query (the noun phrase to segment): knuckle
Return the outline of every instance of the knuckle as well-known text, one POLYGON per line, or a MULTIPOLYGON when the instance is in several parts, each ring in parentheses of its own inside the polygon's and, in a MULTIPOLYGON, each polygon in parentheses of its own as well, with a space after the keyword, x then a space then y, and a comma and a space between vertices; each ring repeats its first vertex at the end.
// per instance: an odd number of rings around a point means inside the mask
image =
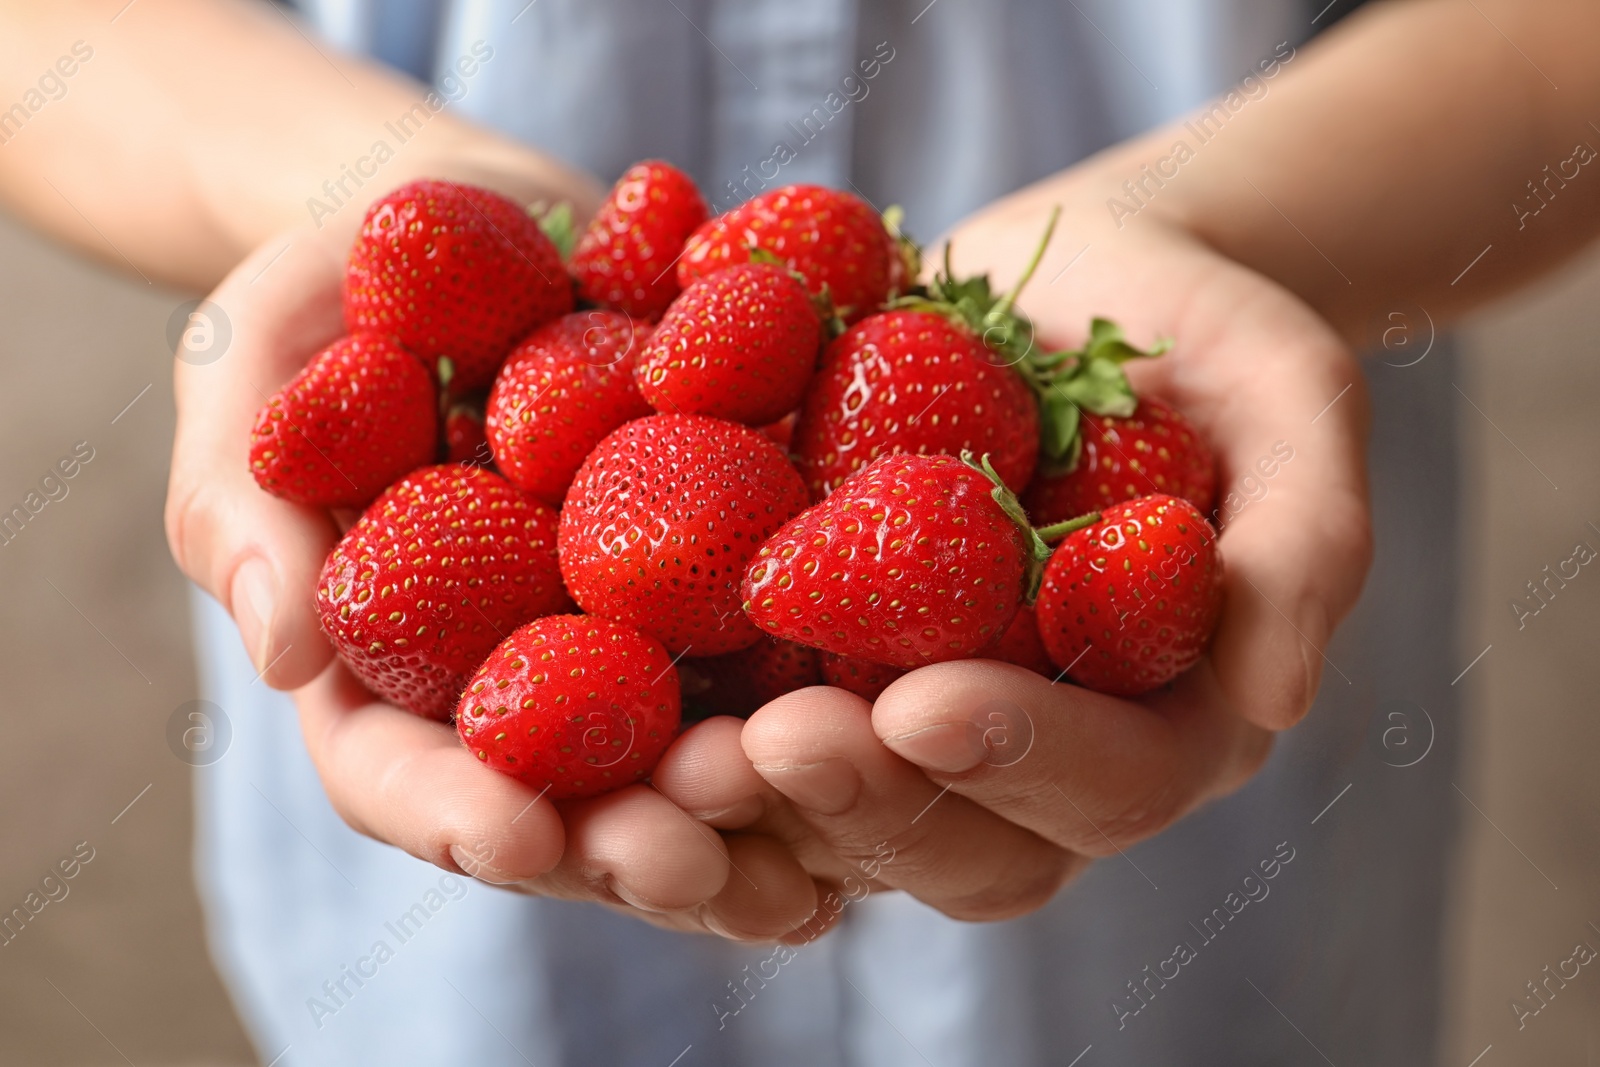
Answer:
POLYGON ((1155 787, 1114 802, 1105 813, 1091 819, 1074 811, 1067 814, 1075 820, 1088 823, 1074 836, 1078 839, 1070 846, 1089 855, 1102 857, 1155 835, 1171 824, 1184 811, 1185 803, 1174 776, 1164 776, 1155 787))

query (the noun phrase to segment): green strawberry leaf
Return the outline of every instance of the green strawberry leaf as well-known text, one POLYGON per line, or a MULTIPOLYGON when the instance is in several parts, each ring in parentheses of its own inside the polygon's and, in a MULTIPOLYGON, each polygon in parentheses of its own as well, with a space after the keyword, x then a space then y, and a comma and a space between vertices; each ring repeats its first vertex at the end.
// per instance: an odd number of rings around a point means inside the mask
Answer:
POLYGON ((1119 364, 1107 358, 1086 358, 1074 374, 1051 383, 1052 392, 1096 414, 1126 417, 1132 414, 1138 401, 1119 364))
POLYGON ((1083 348, 1045 351, 1038 349, 1033 323, 1015 308, 1015 301, 1038 268, 1055 229, 1061 209, 1055 208, 1023 274, 1007 293, 996 294, 987 275, 958 278, 953 270, 949 242, 945 244, 942 268, 927 285, 925 294, 904 295, 891 301, 889 307, 935 313, 968 327, 1030 383, 1040 404, 1040 447, 1046 471, 1070 470, 1077 464, 1080 450, 1081 411, 1127 418, 1135 410, 1138 400, 1121 367, 1129 359, 1158 357, 1171 347, 1170 339, 1160 339, 1146 351, 1130 343, 1121 327, 1109 319, 1094 317, 1083 348))
POLYGON ((1170 338, 1161 338, 1148 350, 1141 350, 1127 341, 1123 330, 1117 323, 1096 316, 1091 323, 1089 338, 1082 351, 1086 360, 1107 360, 1119 364, 1133 358, 1145 358, 1159 356, 1170 349, 1172 343, 1170 338))
POLYGON ((537 217, 539 227, 555 246, 562 261, 567 262, 571 257, 579 236, 571 203, 562 201, 539 213, 537 217))
POLYGON ((1080 411, 1079 405, 1069 396, 1053 385, 1040 395, 1040 428, 1041 450, 1045 456, 1053 460, 1063 460, 1072 452, 1071 462, 1065 464, 1065 470, 1076 465, 1076 451, 1075 446, 1079 439, 1080 411))
POLYGON ((1033 383, 1040 393, 1042 422, 1041 447, 1045 468, 1053 473, 1075 468, 1081 447, 1077 434, 1080 425, 1079 408, 1100 415, 1127 417, 1136 409, 1138 400, 1121 367, 1128 359, 1157 357, 1172 347, 1170 339, 1160 339, 1146 351, 1128 342, 1121 327, 1110 320, 1096 317, 1091 322, 1088 338, 1081 349, 1031 354, 1029 360, 1033 383), (1074 416, 1066 419, 1058 409, 1065 403, 1074 407, 1074 416))

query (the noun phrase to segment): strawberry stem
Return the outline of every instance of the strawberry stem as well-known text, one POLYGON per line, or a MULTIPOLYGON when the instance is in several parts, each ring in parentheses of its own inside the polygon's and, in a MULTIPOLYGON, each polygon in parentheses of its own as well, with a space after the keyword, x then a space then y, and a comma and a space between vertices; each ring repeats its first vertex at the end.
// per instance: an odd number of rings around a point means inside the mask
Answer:
POLYGON ((963 450, 960 457, 963 463, 985 475, 994 485, 991 496, 1004 512, 1022 531, 1028 554, 1024 569, 1021 603, 1031 607, 1035 601, 1042 582, 1044 568, 1053 551, 1038 535, 1031 525, 1018 499, 999 477, 986 453, 977 461, 969 450, 963 450))
POLYGON ((1078 530, 1089 526, 1100 520, 1101 516, 1100 512, 1091 512, 1081 516, 1044 527, 1037 528, 1033 531, 1042 541, 1049 543, 1060 539, 1078 530))
POLYGON ((1009 316, 1016 301, 1037 270, 1052 238, 1061 213, 1061 207, 1055 204, 1052 209, 1045 229, 1024 272, 1014 284, 989 311, 985 318, 992 323, 1001 323, 1009 316))
POLYGON ((441 428, 447 420, 452 401, 451 397, 450 386, 454 376, 454 363, 449 357, 441 356, 436 360, 436 373, 438 385, 438 414, 441 428))

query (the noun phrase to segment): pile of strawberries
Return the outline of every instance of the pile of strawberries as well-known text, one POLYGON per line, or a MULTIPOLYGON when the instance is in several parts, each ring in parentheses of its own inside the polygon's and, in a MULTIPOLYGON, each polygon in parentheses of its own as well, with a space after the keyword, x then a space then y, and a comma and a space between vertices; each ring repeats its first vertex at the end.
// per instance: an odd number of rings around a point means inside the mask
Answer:
POLYGON ((1134 696, 1167 683, 1202 656, 1220 611, 1222 568, 1209 522, 1215 474, 1207 446, 1174 408, 1131 391, 1120 364, 1143 353, 1099 319, 1082 349, 1044 352, 1008 294, 945 270, 923 284, 917 248, 857 196, 811 185, 778 188, 712 219, 692 181, 669 165, 650 161, 629 169, 581 236, 561 207, 538 216, 487 190, 434 180, 407 184, 373 205, 350 255, 343 293, 348 335, 321 352, 260 410, 249 462, 263 489, 304 506, 364 510, 328 557, 315 595, 324 629, 351 670, 377 695, 422 716, 450 720, 478 759, 558 798, 593 796, 645 778, 688 715, 744 714, 794 689, 828 683, 873 699, 906 670, 963 657, 998 660, 1115 695, 1134 696))

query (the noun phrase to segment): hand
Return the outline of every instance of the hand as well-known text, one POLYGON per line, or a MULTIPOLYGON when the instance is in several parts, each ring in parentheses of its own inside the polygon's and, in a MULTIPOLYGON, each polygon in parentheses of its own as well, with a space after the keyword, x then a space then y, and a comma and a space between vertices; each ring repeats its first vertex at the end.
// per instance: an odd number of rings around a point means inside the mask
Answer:
MULTIPOLYGON (((179 416, 167 510, 169 540, 182 570, 231 611, 263 680, 278 689, 294 688, 306 745, 334 807, 354 829, 443 867, 530 893, 601 902, 674 929, 703 930, 729 937, 768 940, 788 934, 816 908, 814 881, 786 851, 758 833, 721 835, 697 822, 645 785, 590 801, 551 803, 527 787, 478 764, 449 727, 379 703, 336 659, 319 626, 313 597, 322 562, 340 533, 334 515, 274 498, 258 488, 247 467, 250 430, 258 407, 315 353, 343 332, 339 287, 344 257, 360 209, 339 228, 295 231, 264 245, 239 265, 210 297, 212 319, 226 321, 232 342, 220 353, 180 352, 175 374, 179 416)), ((680 777, 717 776, 719 767, 702 763, 679 771, 680 777)))
MULTIPOLYGON (((720 833, 692 817, 649 785, 634 785, 591 800, 550 802, 537 790, 479 764, 448 724, 427 720, 376 700, 337 659, 320 677, 294 694, 308 750, 333 806, 353 829, 444 868, 525 894, 600 903, 667 929, 710 933, 738 941, 798 940, 795 930, 816 912, 822 891, 784 845, 762 832, 720 833)), ((696 784, 720 781, 748 764, 734 748, 734 769, 701 758, 700 725, 687 730, 664 755, 657 773, 696 784)))
MULTIPOLYGON (((1177 341, 1171 354, 1129 369, 1137 388, 1175 401, 1217 450, 1225 532, 1219 542, 1227 570, 1225 610, 1209 656, 1170 688, 1135 702, 1115 699, 1001 664, 972 661, 930 665, 899 680, 875 704, 822 687, 791 694, 758 711, 737 740, 754 767, 703 797, 660 775, 657 784, 686 807, 728 807, 716 824, 753 826, 783 838, 819 877, 836 878, 889 846, 896 859, 882 865, 873 884, 900 888, 960 919, 1000 919, 1038 908, 1088 862, 1157 833, 1203 802, 1240 786, 1270 752, 1271 732, 1293 725, 1308 709, 1323 672, 1322 648, 1357 596, 1371 555, 1362 446, 1367 412, 1361 377, 1348 351, 1327 326, 1289 293, 1213 252, 1169 223, 1143 217, 1115 231, 1097 199, 1064 217, 1056 243, 1022 301, 1046 338, 1075 344, 1094 313, 1114 318, 1142 345, 1166 334, 1177 341), (1280 441, 1295 453, 1247 507, 1227 496, 1280 441)), ((963 225, 953 238, 958 271, 991 270, 1002 285, 1020 271, 1062 190, 1026 190, 963 225)), ((702 757, 733 765, 732 737, 707 735, 696 740, 715 748, 702 757)))

